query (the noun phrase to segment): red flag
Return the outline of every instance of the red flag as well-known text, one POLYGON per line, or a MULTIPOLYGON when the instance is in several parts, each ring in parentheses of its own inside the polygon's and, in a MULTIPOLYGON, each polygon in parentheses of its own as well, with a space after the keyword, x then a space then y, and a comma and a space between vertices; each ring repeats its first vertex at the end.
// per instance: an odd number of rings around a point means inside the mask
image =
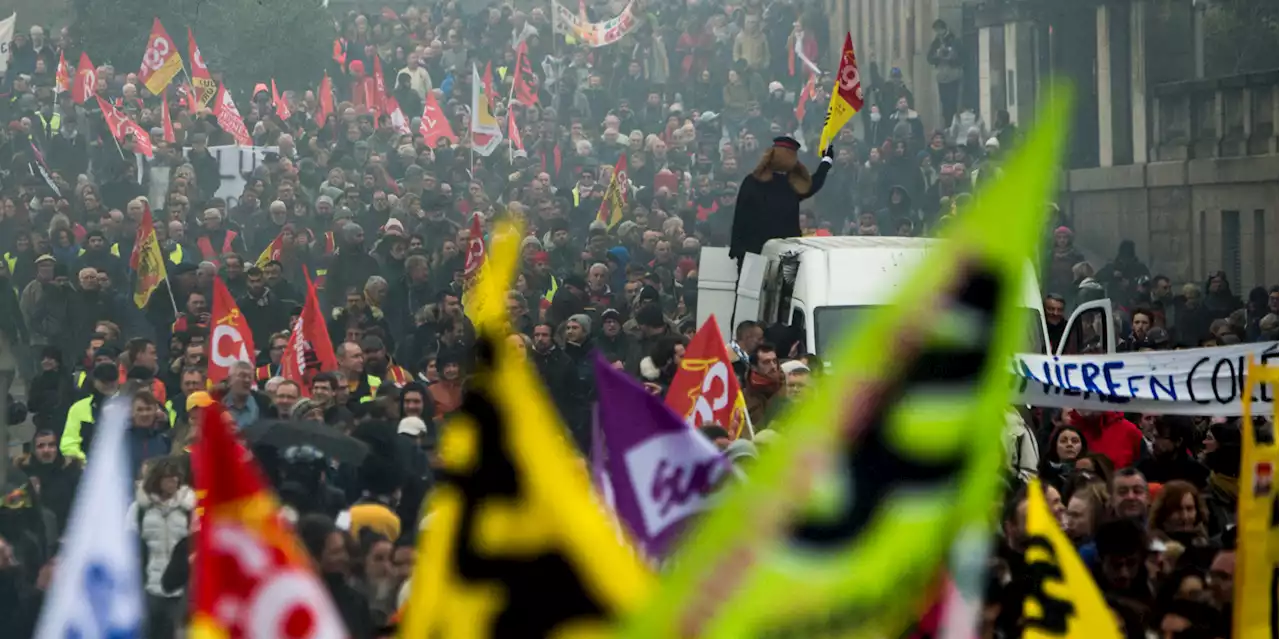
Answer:
POLYGON ((302 313, 293 327, 288 344, 282 358, 282 376, 298 383, 302 388, 304 394, 309 394, 309 382, 314 373, 336 370, 337 361, 328 332, 325 317, 321 311, 314 287, 308 272, 303 271, 306 279, 307 297, 302 313))
POLYGON ((427 146, 434 148, 441 138, 446 139, 451 143, 457 143, 458 139, 440 108, 433 92, 428 92, 425 99, 423 112, 420 125, 420 131, 424 137, 424 141, 427 146))
POLYGON ((162 94, 162 118, 163 138, 165 142, 171 144, 176 142, 176 136, 173 128, 172 119, 169 108, 167 91, 162 94))
POLYGON ((280 261, 283 250, 284 238, 285 231, 283 229, 260 254, 254 264, 259 268, 263 268, 271 261, 280 261))
POLYGON ((256 461, 235 434, 235 422, 220 403, 215 402, 200 411, 198 442, 191 449, 191 465, 195 474, 194 491, 200 498, 193 543, 191 636, 248 639, 319 637, 346 637, 349 632, 314 567, 313 560, 281 515, 281 507, 256 461))
POLYGON ((207 376, 210 384, 216 384, 228 377, 232 365, 239 361, 253 363, 255 349, 251 330, 248 323, 222 279, 214 276, 211 318, 210 353, 207 376))
POLYGON ((674 376, 665 400, 667 405, 693 427, 712 424, 720 425, 734 438, 738 437, 746 421, 746 410, 744 401, 716 320, 712 315, 700 328, 687 348, 679 369, 674 376))
POLYGON ((808 80, 802 89, 799 96, 797 105, 794 111, 797 121, 803 124, 807 107, 807 102, 812 100, 816 92, 816 76, 811 74, 808 80))
POLYGON ((76 73, 76 80, 71 87, 73 101, 77 104, 84 104, 88 99, 96 94, 96 70, 86 53, 82 51, 76 73))
POLYGON ((472 218, 468 243, 466 259, 464 265, 464 277, 468 279, 474 276, 483 265, 486 259, 486 250, 483 239, 483 231, 480 213, 475 213, 472 218))
POLYGON ((234 138, 236 144, 243 146, 252 146, 253 142, 233 100, 223 85, 219 84, 217 97, 214 106, 213 113, 220 127, 234 138))
POLYGON ((410 124, 395 97, 391 95, 386 95, 384 102, 384 106, 389 117, 392 128, 398 133, 403 134, 411 134, 410 124))
POLYGON ((272 101, 275 106, 277 116, 283 121, 287 121, 292 115, 287 103, 278 92, 274 78, 271 78, 271 85, 272 101))
POLYGON ((385 101, 387 94, 385 80, 380 60, 380 56, 375 55, 373 62, 373 83, 372 83, 374 95, 368 98, 366 102, 367 106, 374 115, 374 121, 376 122, 380 115, 387 112, 385 101))
POLYGON ((149 302, 152 294, 158 289, 160 282, 167 279, 165 260, 160 249, 149 203, 143 201, 144 208, 135 237, 135 244, 129 260, 130 269, 136 274, 134 286, 134 301, 137 308, 145 308, 149 302))
POLYGON ((95 96, 102 111, 106 124, 116 140, 122 144, 126 143, 128 136, 132 136, 134 140, 134 146, 132 150, 149 158, 153 156, 153 149, 149 133, 115 106, 105 101, 99 96, 95 96))
POLYGON ((318 101, 317 121, 318 125, 322 127, 326 124, 328 117, 334 113, 334 99, 332 85, 332 81, 326 73, 322 79, 318 90, 317 103, 318 101))
POLYGON ((497 94, 493 86, 492 75, 492 62, 488 62, 482 78, 483 93, 486 97, 491 113, 496 103, 497 94))
POLYGON ((154 20, 147 47, 144 53, 138 76, 140 81, 154 94, 160 94, 182 69, 182 61, 174 43, 157 17, 154 20))
POLYGON ((209 106, 217 95, 218 86, 213 79, 194 38, 192 30, 188 27, 189 52, 190 66, 191 64, 190 78, 195 89, 193 112, 199 108, 209 106))
POLYGON ((59 56, 59 60, 55 75, 55 93, 61 93, 71 89, 71 80, 68 66, 65 57, 65 53, 60 51, 59 56))
POLYGON ((533 106, 538 104, 537 92, 533 87, 534 74, 527 53, 527 43, 522 41, 517 49, 517 56, 513 80, 514 99, 527 106, 533 106))
POLYGON ((525 149, 521 139, 519 129, 516 121, 514 109, 508 109, 508 137, 516 149, 523 150, 525 149))

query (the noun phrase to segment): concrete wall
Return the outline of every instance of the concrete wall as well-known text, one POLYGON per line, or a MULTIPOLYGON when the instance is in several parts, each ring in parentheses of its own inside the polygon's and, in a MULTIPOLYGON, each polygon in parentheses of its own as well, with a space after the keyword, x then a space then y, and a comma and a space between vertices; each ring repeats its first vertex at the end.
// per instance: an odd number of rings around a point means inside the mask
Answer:
POLYGON ((1134 240, 1138 254, 1154 272, 1166 274, 1177 284, 1190 281, 1201 282, 1213 271, 1227 270, 1234 291, 1243 296, 1251 287, 1275 285, 1280 267, 1276 249, 1280 241, 1280 211, 1276 208, 1280 192, 1276 178, 1280 168, 1276 155, 1165 162, 1070 171, 1061 197, 1062 207, 1073 216, 1078 242, 1091 253, 1110 258, 1121 238, 1134 240), (1240 263, 1238 275, 1223 253, 1238 245, 1240 263), (1224 235, 1224 223, 1233 212, 1239 229, 1229 237, 1224 235))

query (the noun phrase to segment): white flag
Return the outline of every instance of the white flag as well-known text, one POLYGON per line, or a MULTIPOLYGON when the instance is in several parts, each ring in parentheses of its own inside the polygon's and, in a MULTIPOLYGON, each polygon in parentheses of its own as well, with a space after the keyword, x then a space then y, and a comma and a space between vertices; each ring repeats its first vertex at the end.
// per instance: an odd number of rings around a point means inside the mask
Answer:
POLYGON ((99 417, 89 457, 92 461, 82 478, 70 517, 60 562, 37 627, 36 639, 139 637, 144 609, 139 566, 138 540, 126 519, 133 489, 125 438, 131 405, 127 398, 115 398, 105 406, 99 417))
POLYGON ((6 73, 12 49, 12 41, 14 36, 16 23, 16 11, 11 16, 0 21, 0 76, 6 73))
POLYGON ((488 100, 483 95, 483 83, 477 67, 473 65, 471 116, 471 144, 476 153, 486 157, 496 149, 503 139, 501 127, 496 119, 489 110, 488 100))

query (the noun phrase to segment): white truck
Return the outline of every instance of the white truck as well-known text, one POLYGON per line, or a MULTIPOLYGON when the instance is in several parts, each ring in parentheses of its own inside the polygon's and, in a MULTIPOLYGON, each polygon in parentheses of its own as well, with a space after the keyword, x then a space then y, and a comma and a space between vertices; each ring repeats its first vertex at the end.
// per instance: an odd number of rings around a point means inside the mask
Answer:
MULTIPOLYGON (((762 255, 747 254, 739 277, 736 261, 728 257, 728 248, 702 248, 698 277, 698 323, 715 314, 727 344, 734 328, 744 319, 783 324, 803 329, 805 350, 825 359, 836 340, 869 309, 891 303, 899 288, 907 284, 913 269, 922 263, 929 251, 945 247, 945 240, 925 238, 840 236, 775 239, 765 243, 762 255)), ((1070 316, 1055 354, 1081 353, 1088 349, 1115 352, 1116 339, 1110 301, 1105 299, 1082 303, 1070 316)), ((1048 353, 1049 334, 1043 311, 1043 299, 1033 267, 1028 260, 1026 282, 1021 302, 1028 312, 1028 339, 1021 352, 1048 353)))

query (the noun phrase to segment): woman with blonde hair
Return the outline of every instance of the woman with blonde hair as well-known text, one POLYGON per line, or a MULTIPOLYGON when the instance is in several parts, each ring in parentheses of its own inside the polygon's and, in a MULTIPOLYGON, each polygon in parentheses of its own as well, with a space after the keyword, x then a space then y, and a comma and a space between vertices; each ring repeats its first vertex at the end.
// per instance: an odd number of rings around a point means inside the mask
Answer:
POLYGON ((798 159, 799 142, 790 137, 782 136, 775 139, 751 173, 744 179, 738 193, 732 230, 729 256, 740 261, 746 253, 760 253, 765 243, 770 239, 800 236, 799 210, 800 202, 813 196, 820 190, 833 163, 834 149, 829 146, 824 153, 818 169, 812 175, 798 159))

